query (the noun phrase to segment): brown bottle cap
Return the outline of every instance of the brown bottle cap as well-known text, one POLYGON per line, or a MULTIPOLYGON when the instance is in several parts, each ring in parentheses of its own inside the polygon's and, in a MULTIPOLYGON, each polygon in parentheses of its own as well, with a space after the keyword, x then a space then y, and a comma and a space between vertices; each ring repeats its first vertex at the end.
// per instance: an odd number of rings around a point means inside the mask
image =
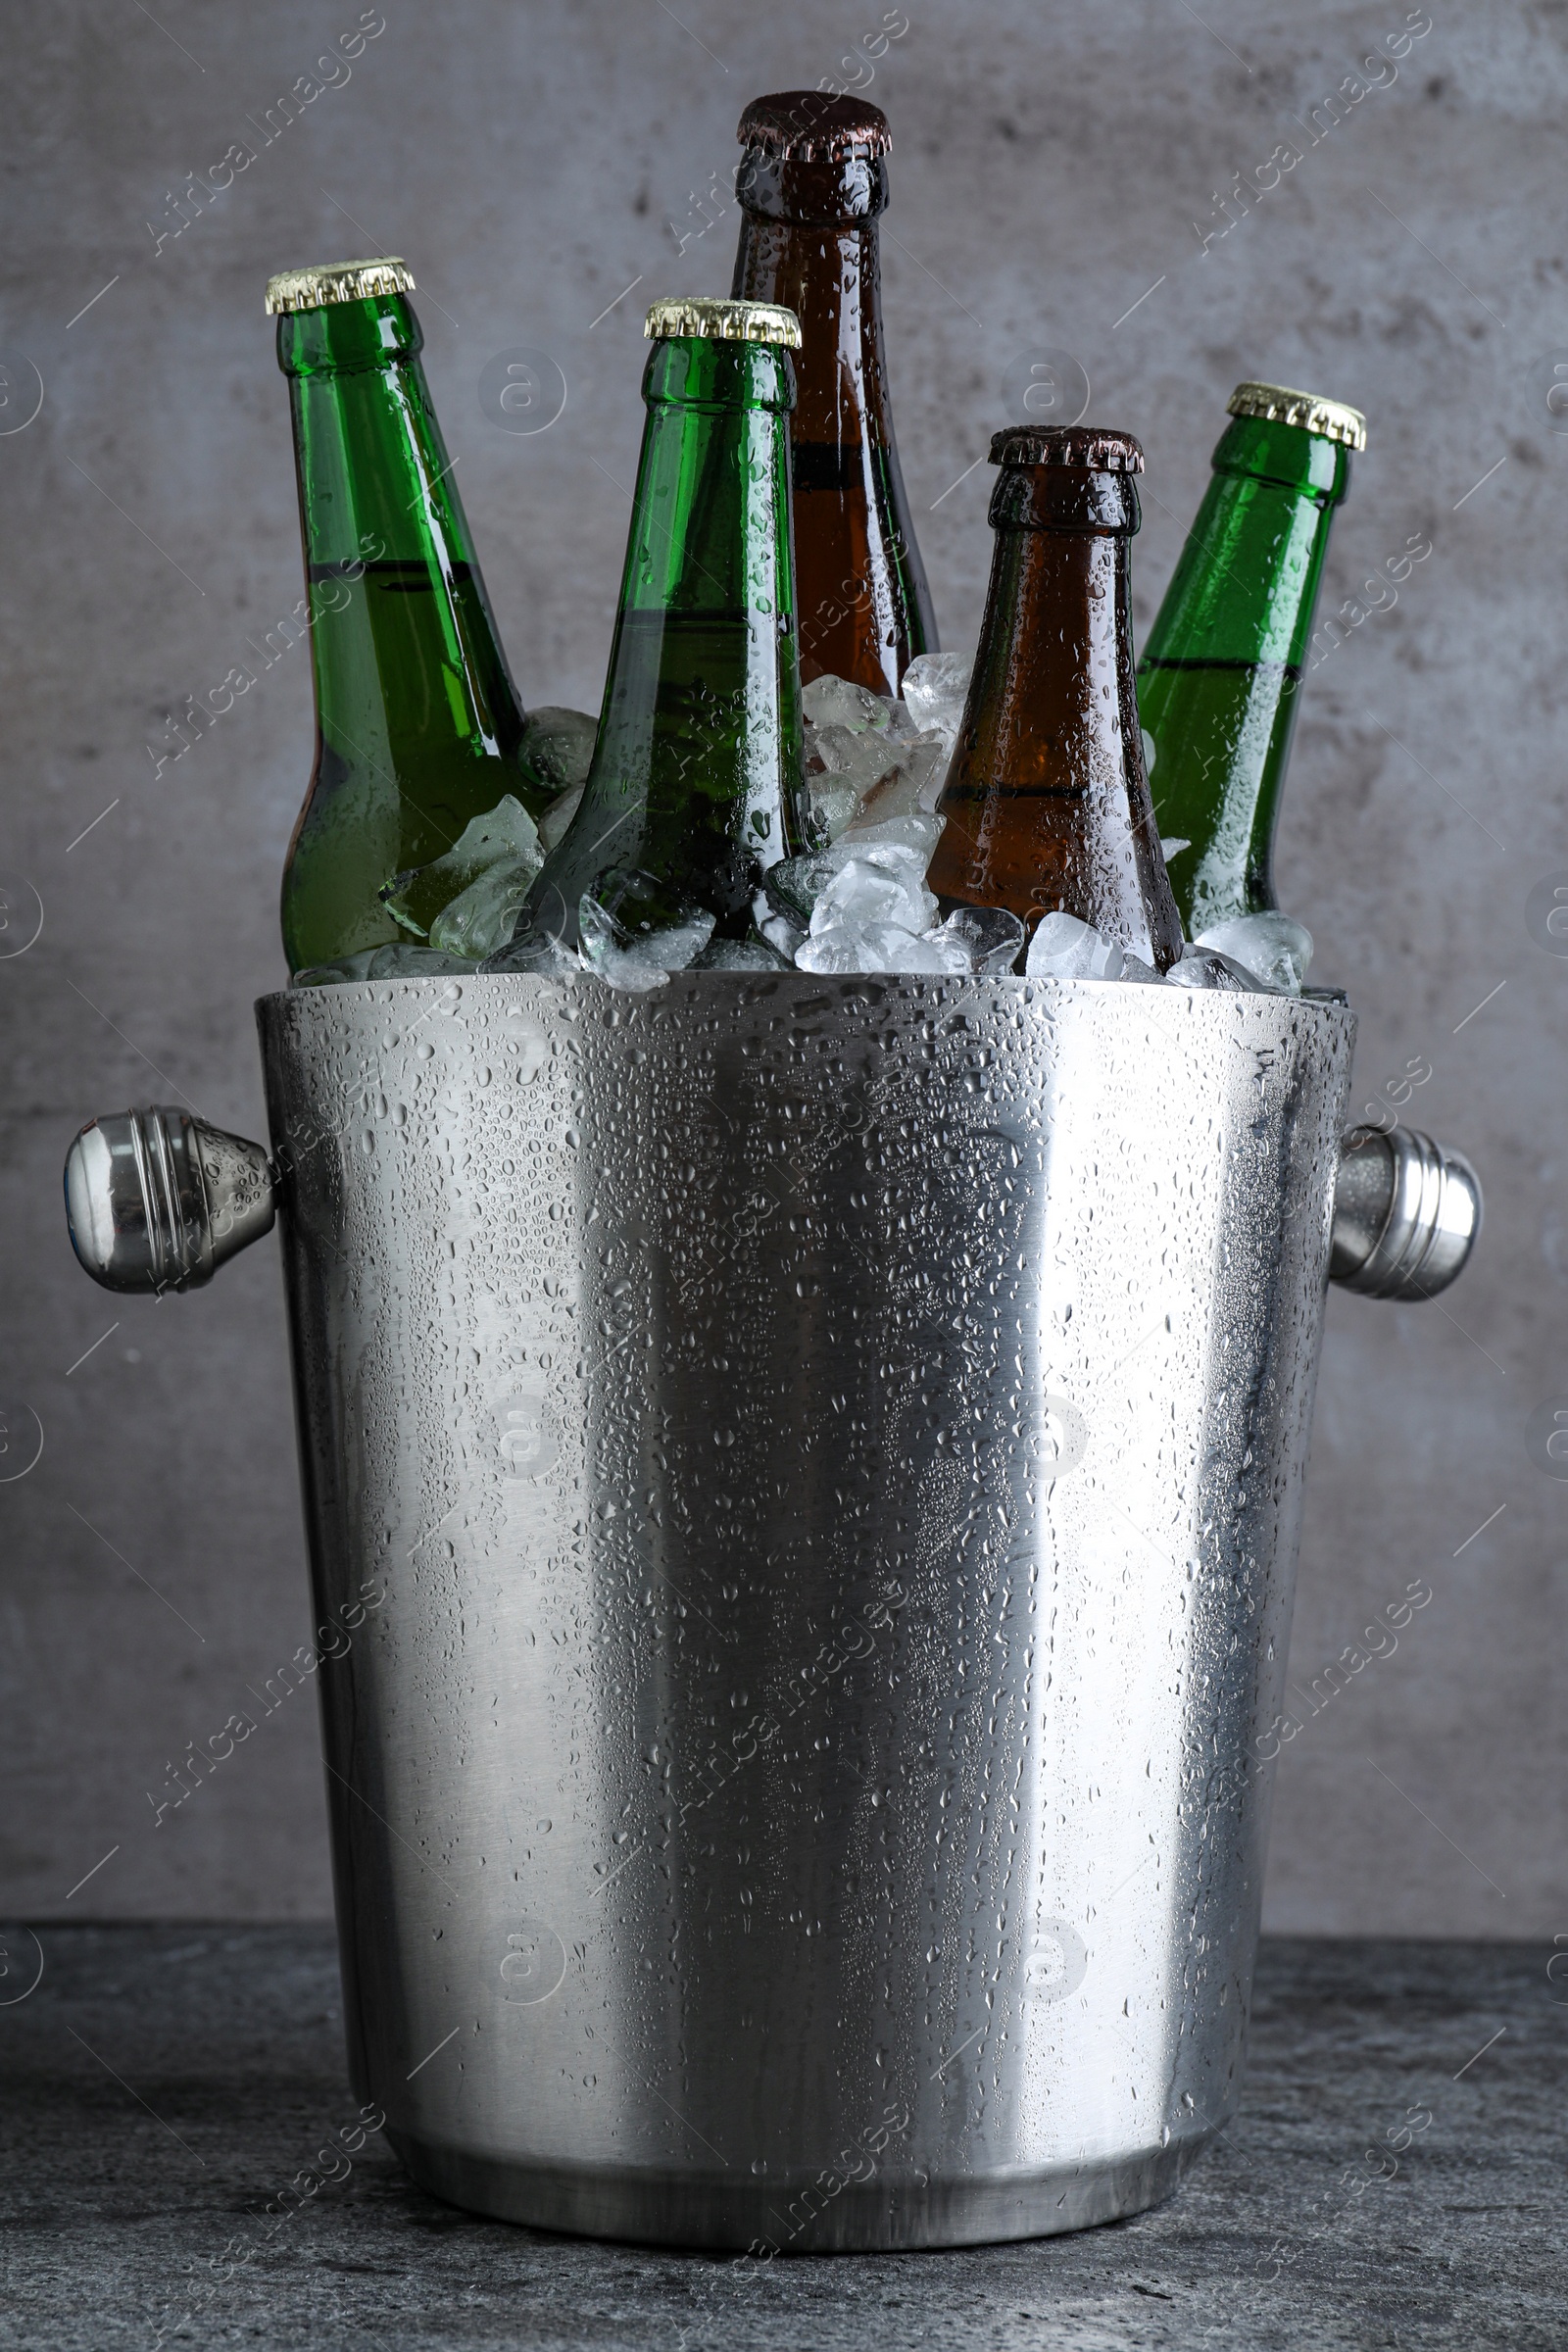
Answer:
POLYGON ((740 143, 778 159, 803 162, 841 161, 857 154, 879 160, 890 152, 891 138, 887 119, 876 106, 850 96, 839 97, 820 91, 799 90, 765 95, 753 100, 744 111, 736 133, 740 143))
POLYGON ((1142 446, 1131 434, 1110 429, 1082 425, 1067 427, 1011 426, 993 435, 989 458, 993 465, 1016 466, 1049 465, 1123 473, 1140 473, 1145 469, 1142 446))

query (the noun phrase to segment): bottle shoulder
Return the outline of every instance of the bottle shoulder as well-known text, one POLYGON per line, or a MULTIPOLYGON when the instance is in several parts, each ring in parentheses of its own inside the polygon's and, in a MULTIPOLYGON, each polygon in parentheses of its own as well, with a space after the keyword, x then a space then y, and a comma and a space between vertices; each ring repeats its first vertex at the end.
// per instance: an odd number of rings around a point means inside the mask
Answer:
POLYGON ((1215 659, 1298 664, 1302 660, 1336 504, 1310 489, 1248 473, 1215 473, 1182 549, 1145 646, 1145 662, 1215 659))

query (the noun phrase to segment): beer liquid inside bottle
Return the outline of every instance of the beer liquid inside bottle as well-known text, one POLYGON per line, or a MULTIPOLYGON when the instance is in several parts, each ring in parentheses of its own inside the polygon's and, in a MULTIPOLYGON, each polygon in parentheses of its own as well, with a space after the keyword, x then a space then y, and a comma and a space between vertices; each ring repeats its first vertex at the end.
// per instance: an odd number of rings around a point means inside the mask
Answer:
POLYGON ((1070 428, 1011 428, 994 436, 990 459, 1002 468, 989 511, 996 537, 988 595, 965 710, 938 810, 948 819, 926 879, 945 906, 1004 906, 1031 926, 1051 910, 1069 912, 1162 972, 1179 957, 1183 940, 1152 819, 1136 706, 1130 619, 1130 540, 1141 521, 1133 475, 1143 467, 1142 450, 1130 435, 1081 426, 1070 428))
POLYGON ((744 151, 736 184, 743 217, 733 281, 734 296, 783 305, 797 314, 802 331, 792 441, 801 674, 806 683, 822 674, 841 675, 882 695, 895 696, 910 659, 939 649, 936 628, 894 441, 883 348, 877 222, 888 201, 888 124, 880 110, 858 99, 798 90, 758 98, 745 110, 737 132, 744 151))
POLYGON ((1147 642, 1137 677, 1141 718, 1154 746, 1151 782, 1160 834, 1191 845, 1170 855, 1171 881, 1191 936, 1222 920, 1274 908, 1272 846, 1305 656, 1333 514, 1348 488, 1351 451, 1365 448, 1364 419, 1352 408, 1280 387, 1246 382, 1228 403, 1234 420, 1213 452, 1213 475, 1147 642))
POLYGON ((648 410, 621 591, 598 733, 582 801, 570 827, 537 878, 519 933, 499 963, 526 963, 550 941, 576 946, 582 894, 603 895, 614 875, 632 871, 653 878, 673 905, 693 902, 716 915, 718 938, 749 935, 752 901, 768 866, 806 849, 808 816, 793 590, 787 432, 794 388, 790 351, 800 332, 791 313, 757 303, 669 300, 650 309, 645 331, 654 343, 642 388, 648 410))
POLYGON ((383 260, 283 273, 269 284, 268 313, 278 317, 278 362, 289 382, 305 558, 317 721, 317 754, 309 791, 289 848, 282 888, 283 943, 291 973, 407 938, 377 895, 393 875, 441 857, 469 823, 511 792, 535 815, 550 796, 517 758, 524 718, 496 629, 418 356, 424 337, 406 295, 414 283, 400 260, 383 260))

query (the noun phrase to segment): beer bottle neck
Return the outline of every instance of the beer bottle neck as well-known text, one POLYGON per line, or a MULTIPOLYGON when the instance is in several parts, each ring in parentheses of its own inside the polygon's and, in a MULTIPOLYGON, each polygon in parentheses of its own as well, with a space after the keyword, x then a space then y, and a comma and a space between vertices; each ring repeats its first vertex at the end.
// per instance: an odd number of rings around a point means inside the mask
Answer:
POLYGON ((798 369, 798 396, 792 431, 798 465, 811 488, 860 487, 858 466, 852 485, 838 480, 844 468, 838 453, 851 444, 885 444, 890 436, 883 345, 878 236, 876 219, 814 223, 760 218, 746 211, 742 222, 732 290, 738 298, 777 302, 797 311, 802 329, 802 349, 810 359, 798 369), (825 469, 833 478, 818 484, 813 477, 825 469), (802 468, 806 451, 814 453, 802 468))
POLYGON ((1289 424, 1238 416, 1213 452, 1213 475, 1146 645, 1149 662, 1187 658, 1282 662, 1298 666, 1303 662, 1334 510, 1348 488, 1351 455, 1345 446, 1289 424))
POLYGON ((1171 856, 1171 878, 1189 931, 1275 906, 1271 848, 1294 731, 1296 706, 1334 513, 1349 486, 1350 453, 1344 445, 1290 423, 1238 416, 1215 448, 1211 480, 1148 639, 1138 675, 1143 721, 1154 746, 1151 784, 1161 834, 1189 844, 1171 856))
POLYGON ((472 564, 472 549, 419 361, 423 333, 403 295, 387 295, 284 315, 278 320, 278 360, 289 383, 303 527, 309 560, 316 564, 350 564, 363 557, 368 543, 378 558, 472 564))
POLYGON ((1129 476, 1043 466, 1005 470, 993 497, 992 521, 997 534, 990 590, 975 664, 975 767, 1017 790, 1059 791, 1082 770, 1121 784, 1137 725, 1131 640, 1130 541, 1139 524, 1137 493, 1129 476))
POLYGON ((482 754, 514 751, 523 716, 491 615, 466 520, 419 361, 423 332, 404 296, 386 295, 285 315, 278 320, 278 358, 289 382, 318 717, 325 742, 342 730, 340 750, 351 761, 356 725, 368 729, 368 758, 402 732, 468 741, 482 754), (418 676, 397 670, 412 662, 418 676))
POLYGON ((621 594, 620 612, 673 610, 766 613, 786 635, 793 625, 793 597, 788 559, 787 423, 794 393, 790 360, 775 346, 693 336, 657 342, 645 376, 644 397, 648 409, 621 594))
POLYGON ((736 297, 780 303, 796 312, 803 331, 791 431, 802 675, 840 674, 882 694, 895 695, 909 660, 938 646, 936 627, 893 436, 882 326, 878 219, 887 202, 887 165, 866 155, 805 162, 749 149, 737 176, 742 218, 732 289, 736 297))

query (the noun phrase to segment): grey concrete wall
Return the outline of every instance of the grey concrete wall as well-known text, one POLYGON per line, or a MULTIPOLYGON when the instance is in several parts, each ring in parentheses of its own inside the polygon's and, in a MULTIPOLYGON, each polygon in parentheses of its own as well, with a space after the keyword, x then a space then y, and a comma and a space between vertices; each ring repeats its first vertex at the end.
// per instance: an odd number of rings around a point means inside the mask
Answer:
MULTIPOLYGON (((384 0, 386 30, 270 145, 255 122, 360 15, 355 5, 64 2, 9 22, 8 219, 0 255, 4 831, 15 944, 42 902, 42 936, 0 965, 8 1483, 0 1485, 5 1908, 30 1915, 315 1915, 329 1903, 313 1697, 290 1698, 182 1810, 153 1825, 167 1764, 240 1709, 308 1632, 278 1277, 266 1246, 193 1298, 114 1303, 75 1271, 59 1207, 61 1154, 85 1115, 137 1101, 185 1101, 243 1133, 264 1131, 250 1003, 281 978, 274 893, 312 753, 305 652, 280 659, 183 760, 153 772, 165 713, 243 662, 301 589, 286 408, 261 294, 274 268, 399 250, 417 275, 430 376, 524 697, 597 704, 639 433, 640 314, 656 290, 726 291, 734 215, 707 228, 695 199, 725 183, 744 99, 830 74, 884 11, 824 0, 785 8, 384 0), (550 353, 568 385, 565 412, 538 435, 499 430, 476 395, 485 361, 516 345, 550 353), (159 250, 170 195, 237 141, 256 161, 159 250)), ((1532 367, 1568 345, 1559 163, 1568 74, 1559 14, 1433 0, 1431 28, 1314 142, 1311 111, 1406 21, 1401 5, 1325 8, 955 5, 913 0, 870 85, 896 129, 885 284, 901 448, 947 643, 973 643, 988 558, 986 443, 1011 364, 1044 348, 1074 354, 1093 383, 1091 417, 1136 429, 1150 458, 1136 610, 1147 625, 1200 495, 1231 384, 1253 373, 1331 392, 1366 409, 1372 437, 1331 556, 1330 610, 1420 533, 1433 552, 1325 661, 1306 693, 1279 861, 1284 894, 1363 1013, 1357 1088, 1473 1152, 1489 1187, 1489 1228, 1473 1271, 1441 1304, 1331 1300, 1292 1667, 1302 1726, 1282 1757, 1268 1914, 1277 1928, 1498 1935, 1567 1931, 1562 1718, 1568 1491, 1530 1454, 1531 1417, 1568 1390, 1568 1118, 1561 1077, 1568 966, 1527 918, 1532 886, 1568 868, 1560 760, 1566 438, 1532 367), (1312 1682, 1413 1581, 1432 1592, 1396 1646, 1312 1712, 1312 1682), (1215 194, 1286 143, 1301 158, 1222 238, 1215 194)))

